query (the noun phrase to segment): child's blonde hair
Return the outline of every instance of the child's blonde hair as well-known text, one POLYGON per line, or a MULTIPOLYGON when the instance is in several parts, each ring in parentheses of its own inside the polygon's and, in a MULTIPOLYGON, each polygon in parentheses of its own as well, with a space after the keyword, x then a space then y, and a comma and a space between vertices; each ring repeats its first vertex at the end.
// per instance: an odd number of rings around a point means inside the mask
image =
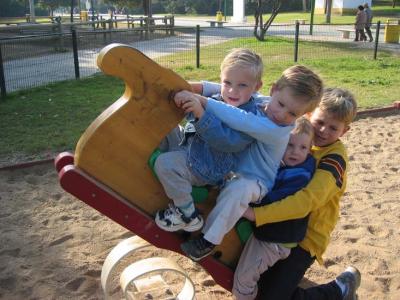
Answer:
POLYGON ((357 113, 357 103, 353 95, 350 91, 344 89, 338 88, 325 88, 321 101, 319 105, 319 109, 333 115, 333 117, 339 121, 344 122, 347 126, 353 121, 357 113))
POLYGON ((287 87, 289 88, 294 96, 301 96, 308 104, 306 112, 310 112, 314 110, 318 105, 321 99, 323 91, 323 83, 320 77, 314 72, 310 69, 302 65, 295 65, 284 70, 279 80, 274 85, 280 90, 287 87))
POLYGON ((241 48, 235 48, 230 51, 225 57, 222 62, 220 68, 221 72, 226 69, 236 67, 248 68, 253 72, 256 81, 261 81, 263 72, 263 63, 261 57, 253 51, 249 49, 241 48))
POLYGON ((295 121, 295 126, 293 130, 292 129, 291 134, 305 134, 309 136, 312 143, 314 136, 314 129, 310 121, 304 116, 302 116, 295 121))

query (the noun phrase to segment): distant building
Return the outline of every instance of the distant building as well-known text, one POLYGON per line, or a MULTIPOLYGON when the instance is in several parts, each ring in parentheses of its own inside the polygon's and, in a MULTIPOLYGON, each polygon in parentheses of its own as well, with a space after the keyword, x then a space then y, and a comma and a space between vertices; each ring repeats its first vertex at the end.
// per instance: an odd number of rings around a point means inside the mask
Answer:
POLYGON ((233 3, 233 15, 231 19, 231 22, 238 23, 245 23, 246 21, 245 8, 245 4, 244 0, 234 0, 233 3))
MULTIPOLYGON (((363 5, 364 3, 368 3, 371 8, 372 0, 332 0, 332 14, 338 14, 340 15, 346 13, 355 13, 359 5, 363 5)), ((318 14, 325 14, 326 10, 327 0, 316 0, 315 3, 315 13, 318 14)))

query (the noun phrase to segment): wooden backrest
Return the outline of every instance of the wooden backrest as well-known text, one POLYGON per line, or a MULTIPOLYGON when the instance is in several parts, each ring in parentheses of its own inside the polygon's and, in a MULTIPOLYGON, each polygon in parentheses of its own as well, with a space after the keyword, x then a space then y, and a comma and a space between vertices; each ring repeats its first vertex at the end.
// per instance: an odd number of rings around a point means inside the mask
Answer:
POLYGON ((170 70, 162 67, 136 49, 122 44, 110 44, 101 50, 98 56, 97 63, 100 69, 106 74, 120 78, 125 82, 125 91, 123 95, 100 115, 95 120, 87 129, 78 142, 75 153, 75 165, 115 191, 129 201, 137 205, 150 214, 161 208, 165 207, 168 202, 161 186, 156 180, 148 167, 147 162, 152 152, 158 145, 162 138, 182 120, 183 114, 175 105, 171 97, 173 93, 183 89, 190 89, 190 85, 178 75, 170 70))

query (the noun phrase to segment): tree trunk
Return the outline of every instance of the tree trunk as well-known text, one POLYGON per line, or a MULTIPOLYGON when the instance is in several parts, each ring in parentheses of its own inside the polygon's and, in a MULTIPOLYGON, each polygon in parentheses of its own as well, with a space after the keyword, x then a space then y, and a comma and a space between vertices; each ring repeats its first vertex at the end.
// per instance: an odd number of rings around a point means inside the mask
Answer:
POLYGON ((70 17, 70 22, 73 23, 73 18, 74 4, 74 0, 71 0, 71 4, 70 17))
POLYGON ((149 16, 147 17, 152 17, 151 4, 151 0, 143 0, 142 3, 143 3, 144 15, 149 16))
POLYGON ((269 0, 266 2, 271 4, 271 14, 268 20, 264 23, 263 22, 263 1, 261 0, 257 0, 257 5, 255 13, 255 24, 254 28, 253 33, 257 40, 262 41, 266 40, 265 39, 265 35, 279 11, 282 3, 282 0, 269 0))
POLYGON ((302 4, 303 12, 306 12, 307 10, 307 0, 302 0, 302 4))
POLYGON ((332 0, 327 0, 327 4, 326 19, 326 23, 329 24, 331 23, 331 18, 332 4, 332 0))
POLYGON ((30 13, 30 17, 29 21, 32 23, 35 23, 36 19, 35 21, 35 15, 34 0, 29 0, 30 13))

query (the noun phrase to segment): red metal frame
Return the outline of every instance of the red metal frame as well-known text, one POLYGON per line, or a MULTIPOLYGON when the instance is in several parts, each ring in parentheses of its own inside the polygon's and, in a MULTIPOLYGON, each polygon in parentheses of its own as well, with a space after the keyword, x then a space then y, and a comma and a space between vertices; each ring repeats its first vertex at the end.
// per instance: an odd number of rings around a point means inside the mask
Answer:
MULTIPOLYGON (((78 168, 74 166, 74 156, 66 151, 57 156, 55 160, 55 167, 58 172, 60 184, 64 190, 68 192, 119 224, 157 247, 173 251, 183 255, 180 246, 183 240, 179 235, 161 230, 155 223, 153 218, 98 181, 78 168)), ((233 270, 210 255, 199 262, 208 273, 212 276, 215 282, 231 292, 233 281, 233 270)))

